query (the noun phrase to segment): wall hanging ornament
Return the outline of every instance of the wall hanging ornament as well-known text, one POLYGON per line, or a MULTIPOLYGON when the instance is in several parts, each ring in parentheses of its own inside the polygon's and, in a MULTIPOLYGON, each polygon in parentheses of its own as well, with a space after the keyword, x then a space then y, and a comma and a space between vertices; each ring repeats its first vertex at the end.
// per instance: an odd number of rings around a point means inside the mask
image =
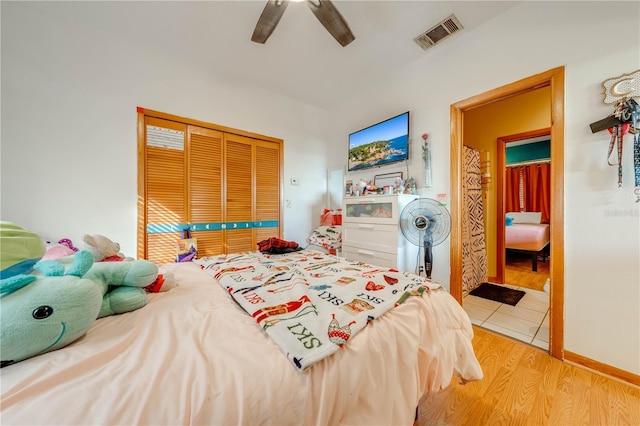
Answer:
POLYGON ((632 98, 640 97, 640 68, 631 73, 608 79, 602 83, 604 97, 603 102, 606 104, 619 103, 632 98))
POLYGON ((431 159, 431 155, 430 148, 428 141, 429 136, 426 132, 422 136, 423 141, 422 148, 422 156, 424 163, 425 176, 424 185, 426 187, 432 187, 431 159))

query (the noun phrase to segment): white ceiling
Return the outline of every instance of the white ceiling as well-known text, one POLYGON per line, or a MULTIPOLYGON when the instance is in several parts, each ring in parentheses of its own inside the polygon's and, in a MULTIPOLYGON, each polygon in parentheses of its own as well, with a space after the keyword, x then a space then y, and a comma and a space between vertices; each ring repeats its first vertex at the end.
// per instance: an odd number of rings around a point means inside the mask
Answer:
POLYGON ((339 101, 382 80, 392 72, 426 56, 436 49, 446 49, 448 41, 467 36, 471 31, 520 2, 510 1, 333 1, 348 23, 356 39, 346 47, 340 46, 318 21, 304 2, 290 4, 274 32, 264 46, 249 39, 267 0, 251 1, 204 1, 82 2, 59 3, 68 11, 74 10, 67 18, 78 19, 95 30, 108 31, 143 45, 144 49, 154 49, 192 63, 215 76, 243 84, 253 84, 325 109, 339 101), (444 19, 453 12, 465 28, 429 50, 422 50, 412 39, 444 19))

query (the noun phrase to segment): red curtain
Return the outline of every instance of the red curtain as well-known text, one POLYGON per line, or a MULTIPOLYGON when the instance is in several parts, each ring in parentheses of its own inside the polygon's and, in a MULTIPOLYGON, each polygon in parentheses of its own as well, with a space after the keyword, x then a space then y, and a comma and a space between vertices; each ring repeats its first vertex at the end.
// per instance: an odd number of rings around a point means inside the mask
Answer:
POLYGON ((547 163, 538 163, 524 166, 512 167, 507 168, 506 197, 506 206, 507 212, 511 211, 542 212, 542 223, 549 223, 550 217, 550 165, 547 163), (519 192, 520 186, 523 190, 523 204, 521 204, 519 197, 519 192))
POLYGON ((539 172, 540 180, 539 191, 538 196, 540 200, 540 204, 542 215, 542 223, 550 223, 550 180, 551 168, 549 163, 542 163, 538 166, 540 166, 540 174, 539 172))
POLYGON ((520 186, 520 169, 517 167, 507 167, 505 175, 506 181, 506 186, 505 190, 506 194, 505 201, 506 212, 517 212, 521 211, 520 204, 519 196, 520 186))

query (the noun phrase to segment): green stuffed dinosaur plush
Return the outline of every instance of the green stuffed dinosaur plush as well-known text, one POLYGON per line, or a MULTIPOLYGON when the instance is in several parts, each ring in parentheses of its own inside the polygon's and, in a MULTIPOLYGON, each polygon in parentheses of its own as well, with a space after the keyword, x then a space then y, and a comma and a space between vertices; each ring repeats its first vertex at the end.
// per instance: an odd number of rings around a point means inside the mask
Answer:
POLYGON ((3 274, 0 283, 0 355, 2 367, 28 358, 64 347, 83 336, 96 319, 104 316, 131 311, 146 306, 147 296, 143 288, 154 282, 158 274, 158 266, 148 261, 94 263, 93 254, 88 251, 80 251, 72 257, 38 262, 29 274, 3 274))

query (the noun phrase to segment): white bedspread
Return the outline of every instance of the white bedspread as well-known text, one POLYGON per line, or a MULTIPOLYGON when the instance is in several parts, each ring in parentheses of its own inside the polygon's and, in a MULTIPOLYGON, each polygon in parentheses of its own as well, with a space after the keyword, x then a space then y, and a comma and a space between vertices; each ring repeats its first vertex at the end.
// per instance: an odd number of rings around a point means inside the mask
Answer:
POLYGON ((303 372, 298 372, 252 317, 246 314, 214 280, 193 263, 165 265, 163 272, 172 271, 180 284, 169 292, 150 295, 150 303, 138 311, 97 320, 85 336, 68 347, 0 369, 1 397, 1 425, 31 424, 178 425, 197 424, 220 425, 382 424, 387 425, 412 424, 418 399, 425 393, 446 387, 454 375, 470 380, 481 379, 482 373, 471 346, 472 329, 468 316, 445 290, 429 292, 422 297, 413 297, 375 321, 359 333, 340 351, 303 372))

